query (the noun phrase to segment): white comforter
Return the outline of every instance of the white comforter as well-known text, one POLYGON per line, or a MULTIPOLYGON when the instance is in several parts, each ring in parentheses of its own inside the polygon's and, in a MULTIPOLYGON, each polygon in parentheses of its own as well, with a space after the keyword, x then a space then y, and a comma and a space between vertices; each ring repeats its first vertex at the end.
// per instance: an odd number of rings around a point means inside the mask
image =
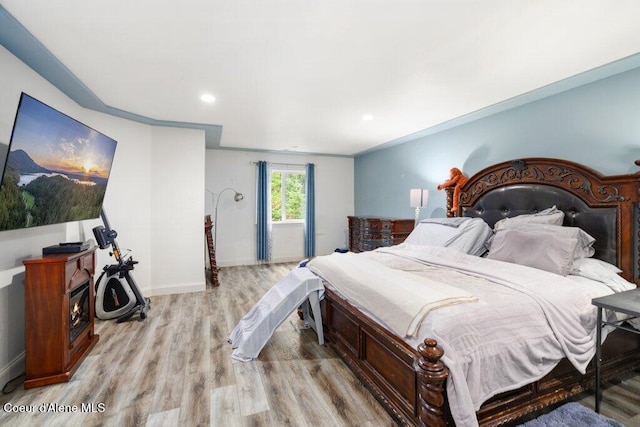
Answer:
MULTIPOLYGON (((357 255, 390 267, 428 277, 439 282, 448 283, 477 297, 477 302, 444 307, 430 313, 420 327, 416 338, 405 337, 405 341, 415 347, 426 337, 435 338, 445 351, 443 361, 451 371, 447 387, 451 412, 457 426, 478 426, 475 414, 485 400, 499 393, 514 389, 543 377, 563 358, 567 357, 580 372, 584 372, 595 351, 595 309, 590 302, 592 298, 612 293, 611 289, 598 282, 581 282, 533 268, 463 254, 446 248, 414 246, 403 244, 357 255)), ((385 313, 368 312, 380 322, 385 313)), ((354 296, 347 299, 354 303, 354 296)))

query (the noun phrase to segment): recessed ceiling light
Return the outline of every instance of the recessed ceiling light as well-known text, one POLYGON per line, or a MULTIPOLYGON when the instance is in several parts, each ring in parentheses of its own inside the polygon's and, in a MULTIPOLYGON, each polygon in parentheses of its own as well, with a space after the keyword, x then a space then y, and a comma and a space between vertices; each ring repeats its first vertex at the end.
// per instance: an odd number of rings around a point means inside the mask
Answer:
POLYGON ((201 94, 200 100, 207 103, 211 103, 215 102, 215 98, 212 94, 206 93, 202 95, 201 94))
POLYGON ((362 120, 365 121, 370 121, 374 119, 373 115, 369 114, 365 114, 362 116, 362 120))

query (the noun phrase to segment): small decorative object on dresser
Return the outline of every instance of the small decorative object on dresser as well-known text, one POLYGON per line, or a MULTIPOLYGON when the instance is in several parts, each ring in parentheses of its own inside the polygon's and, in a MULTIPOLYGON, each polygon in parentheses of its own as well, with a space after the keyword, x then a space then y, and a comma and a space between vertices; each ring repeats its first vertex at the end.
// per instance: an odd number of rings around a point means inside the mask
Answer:
POLYGON ((414 219, 400 219, 362 216, 348 216, 349 226, 349 250, 353 252, 362 252, 372 250, 379 247, 396 245, 402 243, 414 228, 414 219))

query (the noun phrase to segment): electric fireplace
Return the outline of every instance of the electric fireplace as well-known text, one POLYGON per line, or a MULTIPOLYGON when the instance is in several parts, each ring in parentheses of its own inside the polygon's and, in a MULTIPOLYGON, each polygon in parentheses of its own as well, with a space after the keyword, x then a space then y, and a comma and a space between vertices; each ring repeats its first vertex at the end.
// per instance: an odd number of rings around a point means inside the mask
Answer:
POLYGON ((71 343, 89 324, 90 315, 89 294, 89 282, 88 280, 71 291, 69 298, 69 311, 70 319, 69 326, 70 330, 69 337, 71 343))
POLYGON ((99 340, 99 335, 94 333, 94 321, 95 311, 94 302, 95 246, 91 246, 88 250, 72 253, 50 254, 23 260, 25 267, 25 380, 24 385, 25 389, 63 382, 67 382, 99 340))

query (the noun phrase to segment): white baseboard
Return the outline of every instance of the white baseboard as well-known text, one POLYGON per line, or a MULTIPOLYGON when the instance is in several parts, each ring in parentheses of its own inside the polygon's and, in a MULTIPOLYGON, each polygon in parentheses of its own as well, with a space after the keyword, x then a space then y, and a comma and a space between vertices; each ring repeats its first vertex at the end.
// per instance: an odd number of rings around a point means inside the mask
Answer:
MULTIPOLYGON (((216 265, 220 268, 227 267, 239 266, 256 265, 261 264, 254 259, 243 259, 227 262, 219 263, 216 265)), ((292 256, 290 257, 283 257, 273 258, 269 263, 273 264, 280 263, 299 262, 306 258, 303 256, 292 256)))
POLYGON ((206 282, 202 281, 204 282, 191 283, 171 284, 159 286, 155 286, 151 289, 147 289, 142 291, 144 295, 153 296, 197 292, 205 291, 206 287, 206 282))
POLYGON ((303 255, 302 257, 282 257, 275 259, 272 260, 271 263, 282 263, 299 262, 305 259, 303 255))
POLYGON ((25 372, 25 352, 23 351, 16 357, 7 365, 0 370, 0 387, 4 387, 7 382, 25 372))

